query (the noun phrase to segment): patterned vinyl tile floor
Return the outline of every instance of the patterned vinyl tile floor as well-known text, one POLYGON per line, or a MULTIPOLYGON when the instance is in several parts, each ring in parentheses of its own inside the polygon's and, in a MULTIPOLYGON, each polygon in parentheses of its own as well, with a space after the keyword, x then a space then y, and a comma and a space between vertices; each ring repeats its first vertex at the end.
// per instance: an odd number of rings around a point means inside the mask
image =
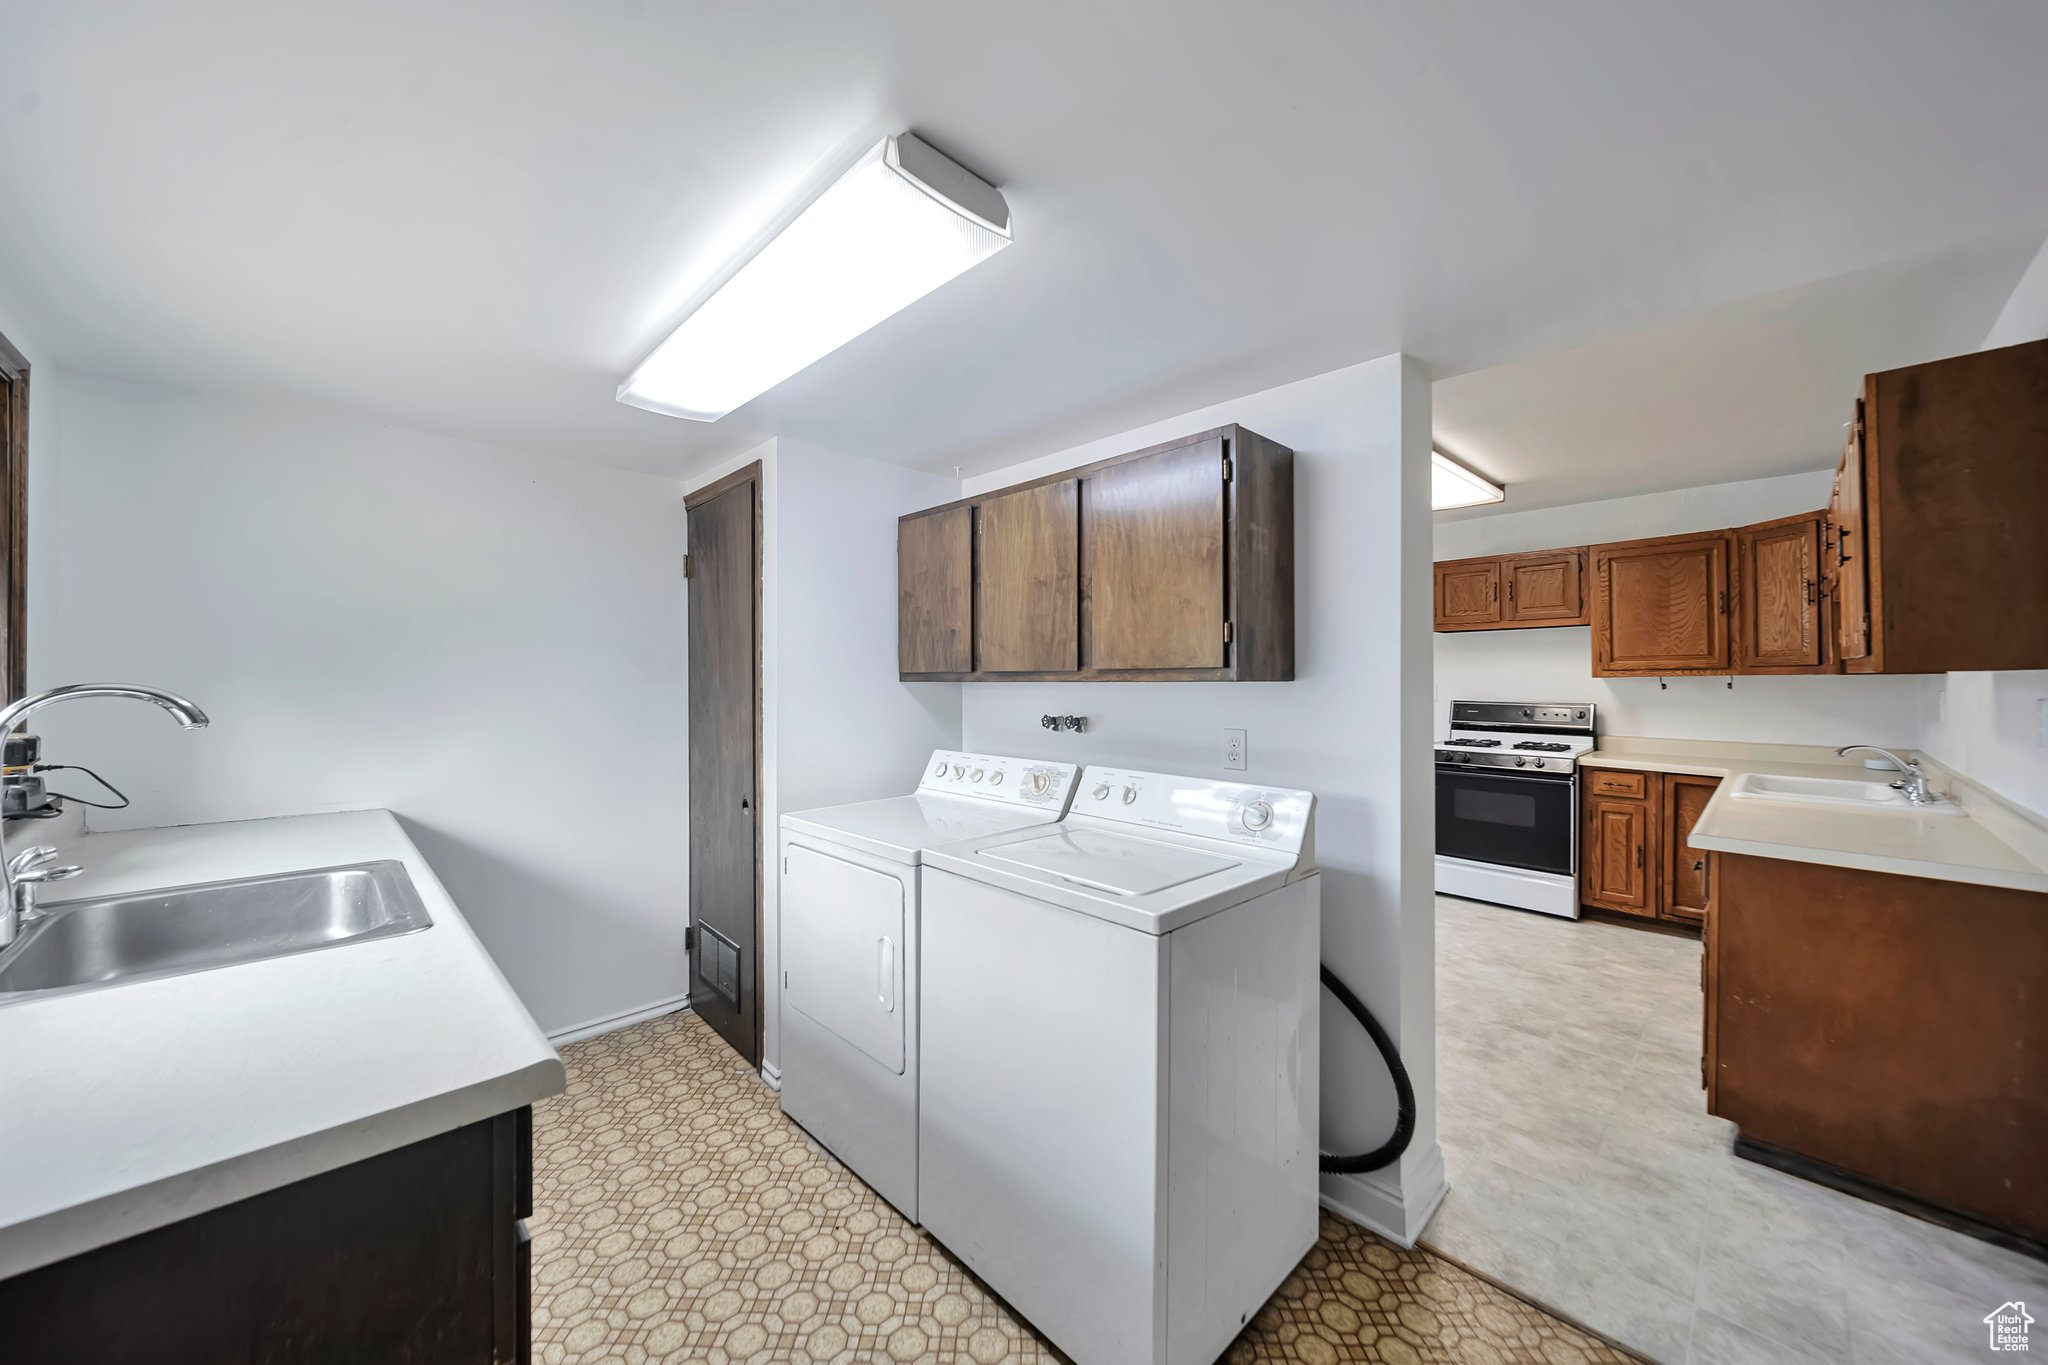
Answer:
MULTIPOLYGON (((535 1107, 534 1356, 548 1365, 765 1365, 769 1362, 1009 1362, 1026 1365, 1062 1359, 958 1264, 783 1117, 775 1097, 699 1018, 683 1013, 565 1048, 568 1091, 535 1107)), ((1549 1365, 1628 1361, 1630 1357, 1425 1252, 1406 1252, 1326 1215, 1320 1242, 1224 1357, 1232 1365, 1260 1362, 1544 1362, 1549 1365)))

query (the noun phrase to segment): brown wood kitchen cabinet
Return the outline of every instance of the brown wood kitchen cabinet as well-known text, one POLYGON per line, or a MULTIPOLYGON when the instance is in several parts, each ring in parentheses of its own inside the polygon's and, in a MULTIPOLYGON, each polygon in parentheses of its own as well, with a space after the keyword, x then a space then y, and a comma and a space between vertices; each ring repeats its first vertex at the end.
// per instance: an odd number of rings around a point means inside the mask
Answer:
POLYGON ((1582 769, 1581 903, 1588 907, 1696 927, 1706 918, 1713 894, 1713 860, 1707 852, 1689 848, 1691 832, 1720 780, 1714 777, 1591 768, 1582 769))
POLYGON ((1287 448, 1240 427, 1228 426, 906 516, 899 521, 899 671, 904 680, 1145 680, 1288 681, 1294 670, 1293 455, 1287 448))
POLYGON ((1435 628, 1441 632, 1581 625, 1587 624, 1587 605, 1584 589, 1585 547, 1439 562, 1435 567, 1435 628))
POLYGON ((1911 673, 2048 669, 2048 488, 2048 339, 1868 375, 1849 430, 1829 511, 1828 570, 1836 585, 1836 632, 1843 668, 1850 672, 1911 673))
POLYGON ((1592 548, 1592 643, 1594 676, 1653 676, 1695 673, 1724 674, 1732 670, 1732 605, 1729 568, 1732 535, 1723 531, 1597 545, 1592 548))
POLYGON ((1822 552, 1826 513, 1817 512, 1738 528, 1734 533, 1735 564, 1734 577, 1737 587, 1736 636, 1736 672, 1744 674, 1793 674, 1837 671, 1826 624, 1822 552))

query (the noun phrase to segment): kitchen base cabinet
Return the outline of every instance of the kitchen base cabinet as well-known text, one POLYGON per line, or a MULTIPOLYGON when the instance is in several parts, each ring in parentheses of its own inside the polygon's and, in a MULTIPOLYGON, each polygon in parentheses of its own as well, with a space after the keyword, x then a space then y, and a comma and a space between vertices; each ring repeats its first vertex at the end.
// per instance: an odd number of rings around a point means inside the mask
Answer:
POLYGON ((522 1220, 531 1214, 531 1111, 522 1108, 0 1281, 0 1359, 82 1365, 129 1365, 142 1361, 202 1365, 517 1365, 530 1360, 529 1254, 522 1220))
POLYGON ((2048 960, 2048 895, 1723 852, 1708 936, 1710 1112, 1738 1125, 1739 1149, 1806 1176, 1937 1214, 1941 1220, 2041 1250, 2048 1232, 2048 1006, 2040 989, 2038 964, 2048 960))
POLYGON ((1709 853, 1689 847, 1691 831, 1719 783, 1719 778, 1625 770, 1585 768, 1581 775, 1583 817, 1580 850, 1581 904, 1587 908, 1691 927, 1701 926, 1711 905, 1714 863, 1709 853))

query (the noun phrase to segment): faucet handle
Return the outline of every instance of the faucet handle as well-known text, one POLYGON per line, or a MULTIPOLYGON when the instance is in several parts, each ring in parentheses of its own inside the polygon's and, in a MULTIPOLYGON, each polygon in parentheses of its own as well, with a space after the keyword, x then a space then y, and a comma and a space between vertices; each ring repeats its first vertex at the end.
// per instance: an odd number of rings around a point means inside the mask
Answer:
POLYGON ((9 859, 7 863, 7 872, 10 878, 18 880, 31 870, 55 858, 58 852, 55 847, 44 845, 39 845, 25 850, 9 859))
POLYGON ((40 868, 17 873, 15 877, 16 884, 37 884, 65 880, 79 875, 85 870, 82 865, 68 865, 52 868, 40 868))

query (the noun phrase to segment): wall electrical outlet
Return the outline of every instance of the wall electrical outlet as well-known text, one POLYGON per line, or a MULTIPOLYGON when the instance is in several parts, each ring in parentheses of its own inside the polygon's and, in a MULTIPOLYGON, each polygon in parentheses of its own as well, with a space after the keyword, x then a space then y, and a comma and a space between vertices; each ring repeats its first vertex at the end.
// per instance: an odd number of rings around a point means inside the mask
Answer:
POLYGON ((1226 728, 1223 733, 1224 737, 1223 752, 1223 766, 1230 770, 1245 770, 1248 765, 1248 732, 1244 729, 1226 728))

